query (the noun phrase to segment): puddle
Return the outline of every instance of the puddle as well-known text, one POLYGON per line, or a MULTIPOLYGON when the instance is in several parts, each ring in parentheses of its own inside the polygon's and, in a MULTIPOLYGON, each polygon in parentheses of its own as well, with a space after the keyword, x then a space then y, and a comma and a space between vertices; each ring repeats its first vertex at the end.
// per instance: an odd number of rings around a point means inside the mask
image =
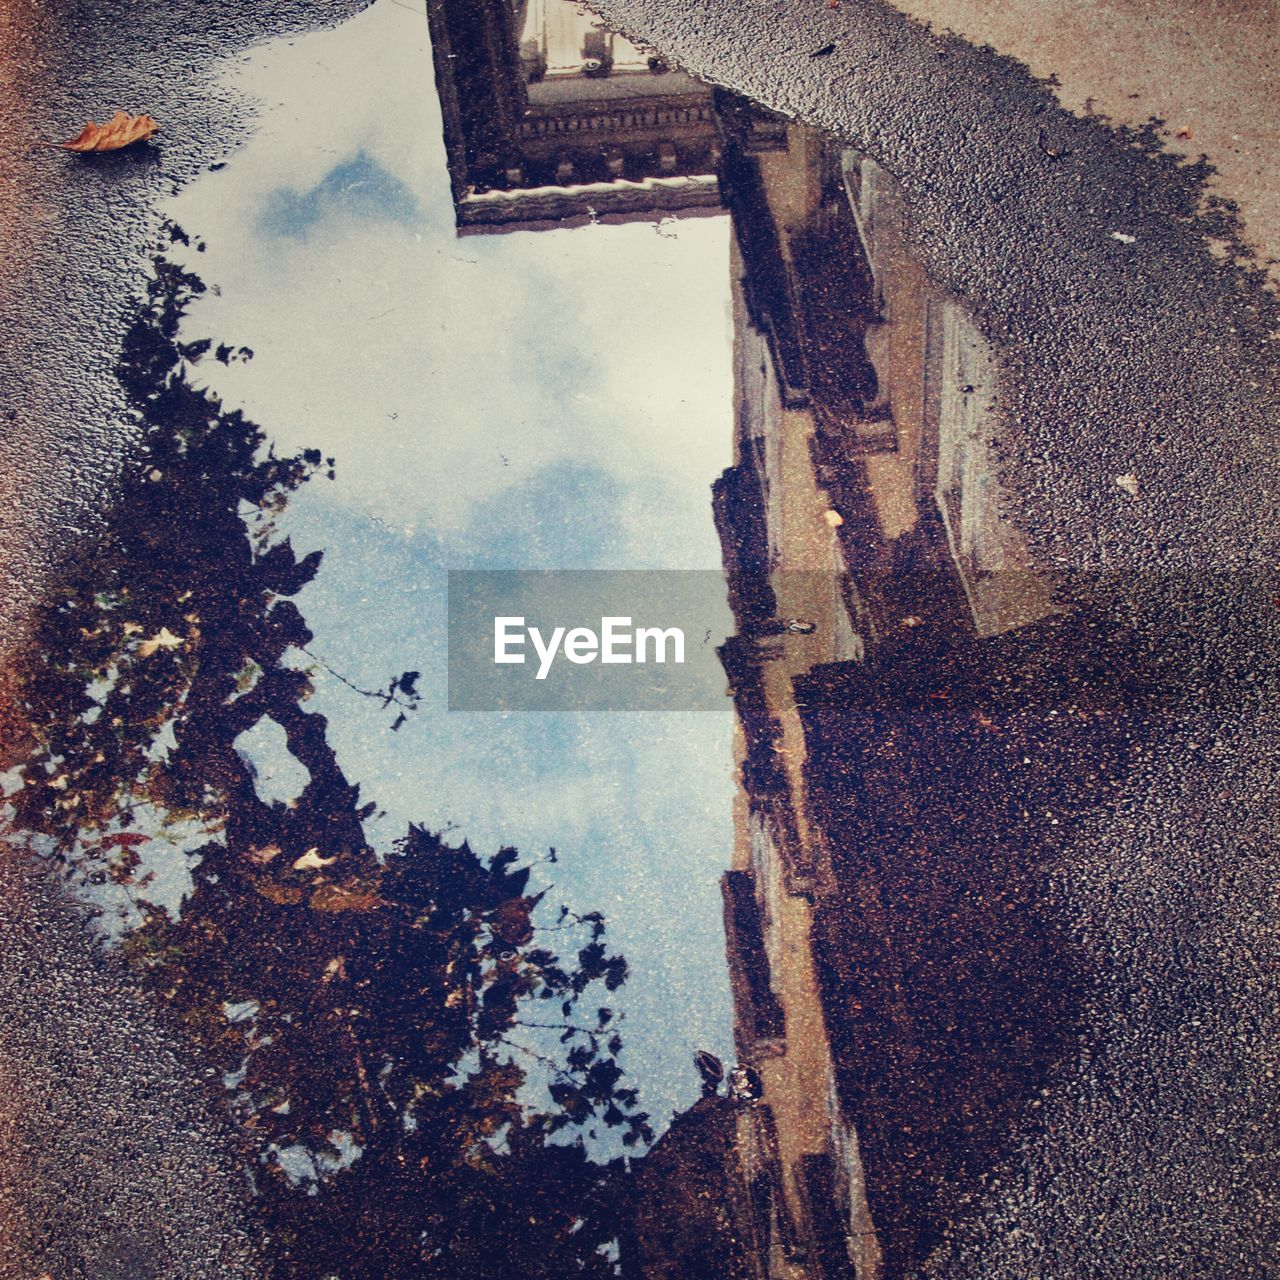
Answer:
POLYGON ((1046 716, 1072 718, 1040 761, 1104 758, 1122 775, 1126 735, 1102 679, 1064 691, 1042 677, 1064 623, 1002 506, 989 418, 998 383, 992 351, 960 304, 933 288, 910 252, 894 182, 867 157, 688 79, 561 0, 532 0, 509 29, 447 2, 432 17, 399 0, 383 0, 333 31, 267 47, 238 68, 237 86, 264 106, 253 140, 174 200, 150 296, 129 336, 120 371, 146 444, 104 533, 41 624, 26 765, 8 778, 10 816, 103 913, 100 924, 199 1048, 241 1137, 279 1275, 867 1277, 904 1274, 938 1245, 962 1187, 995 1167, 1071 1038, 1087 979, 1040 906, 1053 835, 1085 814, 1109 785, 1105 769, 1058 786, 1024 770, 1046 716), (728 693, 716 709, 462 714, 448 710, 446 573, 459 569, 712 571, 724 594, 702 642, 719 646, 728 693), (977 891, 976 857, 999 869, 998 903, 977 891))
MULTIPOLYGON (((334 471, 298 488, 278 522, 300 553, 322 548, 324 561, 295 601, 313 635, 301 663, 316 670, 308 708, 325 716, 337 761, 378 809, 363 823, 369 841, 385 848, 413 823, 456 835, 485 857, 510 844, 535 860, 558 855, 536 878, 577 911, 604 910, 611 943, 628 957, 626 1065, 642 1079, 645 1108, 661 1118, 697 1098, 694 1050, 729 1051, 730 1011, 720 945, 718 875, 731 856, 731 714, 490 717, 449 716, 444 706, 445 571, 459 568, 717 568, 720 554, 705 494, 730 455, 732 398, 727 219, 704 219, 661 229, 656 221, 461 240, 457 236, 424 14, 385 2, 331 33, 266 50, 243 70, 243 89, 271 105, 252 143, 174 202, 168 214, 204 248, 180 258, 218 291, 195 305, 183 333, 230 335, 253 359, 205 360, 192 378, 266 426, 277 453, 317 449, 334 471), (412 706, 372 695, 410 669, 421 673, 412 706)), ((258 781, 297 770, 278 754, 257 767, 258 781)))

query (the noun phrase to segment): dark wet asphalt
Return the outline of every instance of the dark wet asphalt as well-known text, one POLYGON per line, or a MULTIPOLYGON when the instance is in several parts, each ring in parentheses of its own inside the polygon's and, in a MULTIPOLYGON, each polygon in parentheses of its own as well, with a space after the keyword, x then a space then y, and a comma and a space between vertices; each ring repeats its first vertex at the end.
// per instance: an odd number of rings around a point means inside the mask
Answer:
MULTIPOLYGON (((1197 218, 1197 177, 1094 122, 1069 117, 1016 64, 924 32, 882 5, 845 0, 838 10, 786 0, 607 0, 605 15, 697 72, 844 135, 895 173, 905 189, 920 253, 937 279, 971 302, 1009 361, 1002 437, 1020 496, 1018 514, 1050 565, 1123 571, 1106 582, 1106 607, 1129 614, 1139 642, 1184 656, 1193 696, 1140 751, 1118 800, 1061 839, 1051 904, 1100 973, 1085 1046, 1044 1097, 1044 1125, 983 1189, 929 1271, 955 1278, 1276 1275, 1275 1072, 1280 965, 1274 930, 1274 621, 1249 615, 1258 593, 1247 569, 1275 560, 1274 426, 1277 383, 1274 304, 1248 279, 1220 266, 1205 244, 1221 223, 1197 218), (1172 593, 1189 609, 1186 628, 1172 634, 1162 602, 1172 593), (1130 472, 1140 481, 1136 499, 1114 482, 1130 472), (1042 129, 1063 156, 1050 158, 1038 143, 1042 129)), ((151 202, 226 153, 247 124, 241 105, 199 87, 214 58, 269 32, 330 21, 343 5, 260 6, 251 23, 237 5, 86 7, 13 5, 0 19, 7 60, 0 148, 2 468, 0 539, 24 554, 5 558, 5 640, 15 640, 23 596, 60 543, 84 524, 128 441, 111 372, 139 253, 152 235, 151 202), (79 165, 29 144, 66 135, 117 106, 156 114, 170 139, 155 158, 125 156, 79 165)), ((73 1118, 86 1135, 109 1133, 113 1073, 173 1078, 165 1048, 127 1060, 103 1041, 103 1011, 67 945, 4 951, 0 981, 7 1010, 19 989, 51 992, 63 1015, 37 1023, 15 1054, 17 1065, 53 1062, 60 1044, 88 1057, 101 1073, 64 1092, 35 1141, 53 1157, 73 1118)), ((182 1228, 159 1275, 210 1275, 206 1241, 236 1213, 231 1193, 190 1194, 183 1163, 203 1140, 180 1082, 156 1089, 157 1132, 180 1158, 151 1159, 146 1142, 113 1170, 113 1196, 144 1195, 182 1228)), ((81 1189, 61 1227, 72 1249, 91 1249, 102 1205, 81 1189)), ((112 998, 112 1023, 130 1035, 132 1005, 112 998)), ((69 1274, 109 1275, 102 1265, 66 1263, 69 1274)))
MULTIPOLYGON (((223 160, 251 126, 245 107, 209 76, 218 61, 263 38, 335 22, 360 5, 333 3, 214 4, 18 2, 0 10, 0 115, 0 495, 1 653, 10 654, 46 568, 91 522, 132 440, 115 372, 129 299, 141 284, 157 225, 155 203, 209 164, 223 160), (87 118, 103 119, 118 107, 158 117, 165 140, 157 149, 79 161, 36 144, 73 136, 87 118)), ((75 914, 41 878, 0 847, 0 1254, 0 1277, 24 1280, 42 1273, 95 1280, 153 1277, 237 1277, 257 1274, 239 1179, 201 1102, 194 1069, 159 1027, 120 969, 97 956, 75 914)))
POLYGON ((0 653, 13 641, 27 596, 43 565, 84 526, 129 443, 123 403, 113 374, 130 294, 140 286, 157 225, 155 202, 227 155, 251 128, 250 108, 210 76, 215 64, 266 38, 331 24, 364 7, 353 0, 185 4, 17 0, 0 11, 0 49, 4 52, 0 100, 5 126, 0 141, 0 535, 5 608, 0 623, 0 653), (73 137, 87 119, 107 119, 117 108, 154 115, 162 125, 156 146, 114 155, 76 159, 39 144, 73 137))
POLYGON ((108 958, 90 941, 83 921, 40 882, 39 873, 0 847, 0 934, 4 939, 4 1015, 0 1025, 0 1278, 30 1280, 40 1274, 89 1280, 126 1280, 160 1276, 249 1278, 260 1274, 242 1167, 224 1157, 226 1133, 208 1117, 195 1058, 178 1050, 144 998, 134 992, 120 957, 108 958))
POLYGON ((790 0, 604 0, 603 15, 629 34, 652 42, 689 70, 751 94, 772 108, 834 130, 892 170, 905 188, 918 251, 937 280, 973 305, 983 326, 1001 345, 1008 371, 1000 436, 1021 521, 1036 543, 1041 564, 1077 571, 1075 586, 1175 677, 1183 693, 1139 744, 1119 795, 1059 837, 1046 905, 1098 975, 1083 1043, 1044 1095, 1041 1124, 1016 1157, 981 1187, 963 1189, 967 1213, 926 1270, 950 1277, 1245 1277, 1280 1273, 1276 1234, 1275 1071, 1280 980, 1275 929, 1276 604, 1253 572, 1275 562, 1280 493, 1276 489, 1277 305, 1249 275, 1218 264, 1206 238, 1231 236, 1221 211, 1203 209, 1197 174, 1100 122, 1070 117, 1016 63, 926 31, 879 3, 797 4, 790 0), (1129 473, 1138 478, 1137 498, 1115 482, 1129 473))

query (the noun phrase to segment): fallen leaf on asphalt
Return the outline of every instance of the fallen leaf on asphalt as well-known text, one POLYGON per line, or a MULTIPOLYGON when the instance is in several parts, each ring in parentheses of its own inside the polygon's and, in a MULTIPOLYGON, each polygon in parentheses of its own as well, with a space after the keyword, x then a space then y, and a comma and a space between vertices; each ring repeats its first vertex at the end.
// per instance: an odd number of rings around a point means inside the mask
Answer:
POLYGON ((158 123, 148 115, 132 116, 123 111, 117 111, 110 121, 100 126, 90 119, 78 136, 66 142, 54 144, 62 149, 78 153, 114 151, 148 139, 158 130, 158 123))
POLYGON ((293 863, 293 870, 322 869, 333 864, 337 860, 336 857, 322 857, 316 847, 312 847, 293 863))
POLYGON ((1120 488, 1132 496, 1137 497, 1139 493, 1139 482, 1137 476, 1132 473, 1127 473, 1115 477, 1115 485, 1120 488))
POLYGON ((144 658, 154 655, 160 649, 175 649, 181 647, 184 642, 182 637, 177 636, 166 627, 162 627, 160 631, 154 636, 144 640, 138 645, 137 652, 138 656, 144 658))

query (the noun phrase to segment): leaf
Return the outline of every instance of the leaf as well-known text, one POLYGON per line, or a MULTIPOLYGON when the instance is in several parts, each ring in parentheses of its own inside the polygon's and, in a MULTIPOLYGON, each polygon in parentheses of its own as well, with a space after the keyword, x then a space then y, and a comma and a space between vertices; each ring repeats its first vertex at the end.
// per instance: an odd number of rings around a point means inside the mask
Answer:
POLYGON ((68 151, 80 153, 114 151, 151 138, 160 126, 150 115, 131 116, 123 111, 117 111, 109 122, 101 126, 90 120, 78 136, 68 141, 54 145, 68 151))
POLYGON ((151 656, 161 649, 175 649, 181 647, 184 642, 183 638, 174 634, 166 627, 162 627, 156 635, 144 640, 139 644, 136 652, 139 657, 146 658, 151 656))
POLYGON ((327 858, 320 855, 316 847, 311 847, 293 863, 293 870, 319 870, 331 865, 338 860, 335 855, 327 858))

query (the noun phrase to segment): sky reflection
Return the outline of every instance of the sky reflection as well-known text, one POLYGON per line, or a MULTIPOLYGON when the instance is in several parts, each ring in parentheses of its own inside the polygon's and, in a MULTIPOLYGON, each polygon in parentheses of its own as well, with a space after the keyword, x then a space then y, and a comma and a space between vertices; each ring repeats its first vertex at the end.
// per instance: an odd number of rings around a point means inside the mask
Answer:
MULTIPOLYGON (((456 239, 424 14, 398 0, 383 0, 335 31, 269 46, 239 67, 238 84, 264 107, 254 140, 165 210, 193 237, 190 262, 214 289, 193 308, 189 332, 254 349, 253 360, 199 368, 228 405, 243 405, 285 451, 316 447, 336 460, 336 481, 317 480, 295 495, 285 522, 299 552, 324 547, 323 567, 298 600, 324 661, 360 687, 377 688, 402 669, 422 670, 422 706, 393 734, 394 715, 323 674, 312 707, 325 713, 340 764, 382 808, 368 832, 374 844, 400 833, 408 820, 434 823, 486 853, 513 842, 529 857, 555 846, 557 891, 576 908, 604 910, 613 944, 629 958, 633 977, 619 997, 628 1015, 625 1061, 656 1120, 698 1096, 692 1049, 730 1053, 730 1014, 717 878, 731 860, 731 706, 718 713, 474 716, 444 710, 444 572, 449 568, 718 568, 707 486, 730 458, 732 400, 727 219, 707 218, 456 239)), ((285 763, 258 747, 260 776, 284 772, 285 763)))

